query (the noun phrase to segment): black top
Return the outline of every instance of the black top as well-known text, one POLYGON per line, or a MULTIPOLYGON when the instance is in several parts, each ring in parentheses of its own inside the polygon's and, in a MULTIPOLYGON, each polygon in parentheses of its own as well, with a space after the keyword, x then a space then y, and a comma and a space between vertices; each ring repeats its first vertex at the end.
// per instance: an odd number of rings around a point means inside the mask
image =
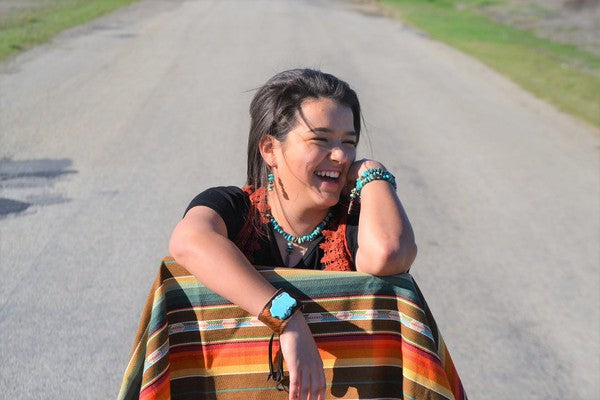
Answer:
MULTIPOLYGON (((214 187, 206 190, 195 197, 186 209, 185 213, 195 206, 207 206, 219 214, 225 223, 229 239, 234 240, 244 225, 250 206, 249 196, 238 187, 230 186, 226 187, 214 187)), ((270 224, 268 224, 269 236, 260 239, 261 250, 255 253, 254 264, 258 265, 279 267, 284 265, 275 238, 275 234, 270 224)), ((306 253, 294 268, 313 269, 325 269, 320 261, 324 254, 323 250, 318 247, 323 240, 322 236, 309 244, 306 253)), ((354 260, 358 247, 357 239, 358 225, 358 216, 354 215, 348 218, 346 236, 349 248, 354 260)))

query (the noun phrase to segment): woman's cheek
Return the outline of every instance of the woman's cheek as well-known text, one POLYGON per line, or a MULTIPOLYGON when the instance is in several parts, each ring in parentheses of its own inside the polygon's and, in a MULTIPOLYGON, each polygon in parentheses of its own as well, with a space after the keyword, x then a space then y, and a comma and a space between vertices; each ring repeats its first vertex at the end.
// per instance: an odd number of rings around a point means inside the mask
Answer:
POLYGON ((318 165, 323 161, 326 156, 327 152, 326 150, 321 147, 314 147, 307 149, 305 155, 305 162, 309 165, 311 164, 318 165))
POLYGON ((356 148, 354 148, 350 151, 349 162, 350 164, 354 162, 356 159, 356 148))

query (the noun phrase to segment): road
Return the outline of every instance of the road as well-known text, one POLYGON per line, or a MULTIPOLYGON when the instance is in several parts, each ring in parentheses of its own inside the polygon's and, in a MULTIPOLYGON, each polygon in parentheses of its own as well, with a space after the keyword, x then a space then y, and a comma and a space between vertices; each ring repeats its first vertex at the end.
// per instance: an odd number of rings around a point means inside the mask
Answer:
POLYGON ((0 66, 0 275, 0 392, 5 399, 103 399, 116 397, 146 295, 166 250, 170 232, 195 194, 211 185, 244 184, 248 106, 255 89, 277 71, 300 66, 317 67, 351 82, 361 98, 367 131, 359 147, 361 155, 382 161, 397 177, 399 193, 414 227, 420 254, 411 270, 428 300, 471 399, 599 399, 600 364, 600 133, 551 107, 479 63, 361 4, 331 0, 275 1, 216 1, 145 0, 64 34, 0 66))

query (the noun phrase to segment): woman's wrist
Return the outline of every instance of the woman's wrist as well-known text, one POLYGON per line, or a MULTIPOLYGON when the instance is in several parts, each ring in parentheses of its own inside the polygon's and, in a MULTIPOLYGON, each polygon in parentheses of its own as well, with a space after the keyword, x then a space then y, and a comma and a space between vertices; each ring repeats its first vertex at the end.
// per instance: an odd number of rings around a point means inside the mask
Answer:
MULTIPOLYGON (((355 182, 355 186, 351 189, 350 193, 350 197, 351 201, 353 201, 360 198, 362 190, 366 185, 372 182, 377 181, 384 181, 392 185, 395 190, 397 187, 394 175, 381 166, 382 167, 378 167, 360 168, 359 171, 362 170, 355 182)), ((365 163, 365 167, 369 165, 365 163)))
POLYGON ((301 327, 307 327, 307 323, 301 310, 296 310, 289 318, 286 325, 284 329, 279 336, 285 336, 294 334, 295 331, 296 335, 301 329, 301 327))
POLYGON ((383 170, 387 170, 384 165, 376 161, 372 160, 364 160, 364 162, 363 162, 358 170, 355 180, 359 178, 364 172, 369 170, 370 169, 379 168, 383 170))
POLYGON ((357 179, 360 177, 363 172, 371 168, 379 168, 386 169, 383 165, 377 161, 368 159, 363 159, 358 161, 354 162, 349 171, 347 178, 348 185, 350 185, 352 189, 355 184, 357 179))
POLYGON ((259 314, 258 319, 270 328, 274 333, 278 334, 282 333, 288 323, 296 311, 301 310, 302 304, 299 299, 282 289, 278 289, 267 303, 259 314))

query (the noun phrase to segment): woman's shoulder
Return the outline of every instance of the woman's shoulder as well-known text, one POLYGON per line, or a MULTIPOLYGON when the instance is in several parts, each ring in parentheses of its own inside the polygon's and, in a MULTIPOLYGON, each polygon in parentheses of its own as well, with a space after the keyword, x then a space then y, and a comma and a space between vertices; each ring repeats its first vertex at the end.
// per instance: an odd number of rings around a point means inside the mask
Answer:
POLYGON ((248 211, 249 201, 248 195, 242 188, 235 186, 214 186, 206 189, 194 197, 186 209, 184 215, 192 208, 198 206, 206 206, 212 208, 220 214, 230 214, 240 212, 248 211))
POLYGON ((234 199, 247 197, 247 195, 241 187, 235 186, 213 186, 215 187, 210 187, 206 189, 196 196, 215 197, 233 198, 234 199))
POLYGON ((202 193, 216 193, 235 194, 242 194, 244 193, 243 189, 237 186, 213 186, 215 187, 210 187, 205 189, 202 193))
POLYGON ((227 228, 229 238, 232 239, 238 234, 245 222, 250 205, 249 195, 243 189, 235 186, 219 186, 207 188, 203 191, 192 200, 185 211, 184 216, 192 208, 198 206, 205 206, 210 208, 216 212, 223 220, 227 228))

